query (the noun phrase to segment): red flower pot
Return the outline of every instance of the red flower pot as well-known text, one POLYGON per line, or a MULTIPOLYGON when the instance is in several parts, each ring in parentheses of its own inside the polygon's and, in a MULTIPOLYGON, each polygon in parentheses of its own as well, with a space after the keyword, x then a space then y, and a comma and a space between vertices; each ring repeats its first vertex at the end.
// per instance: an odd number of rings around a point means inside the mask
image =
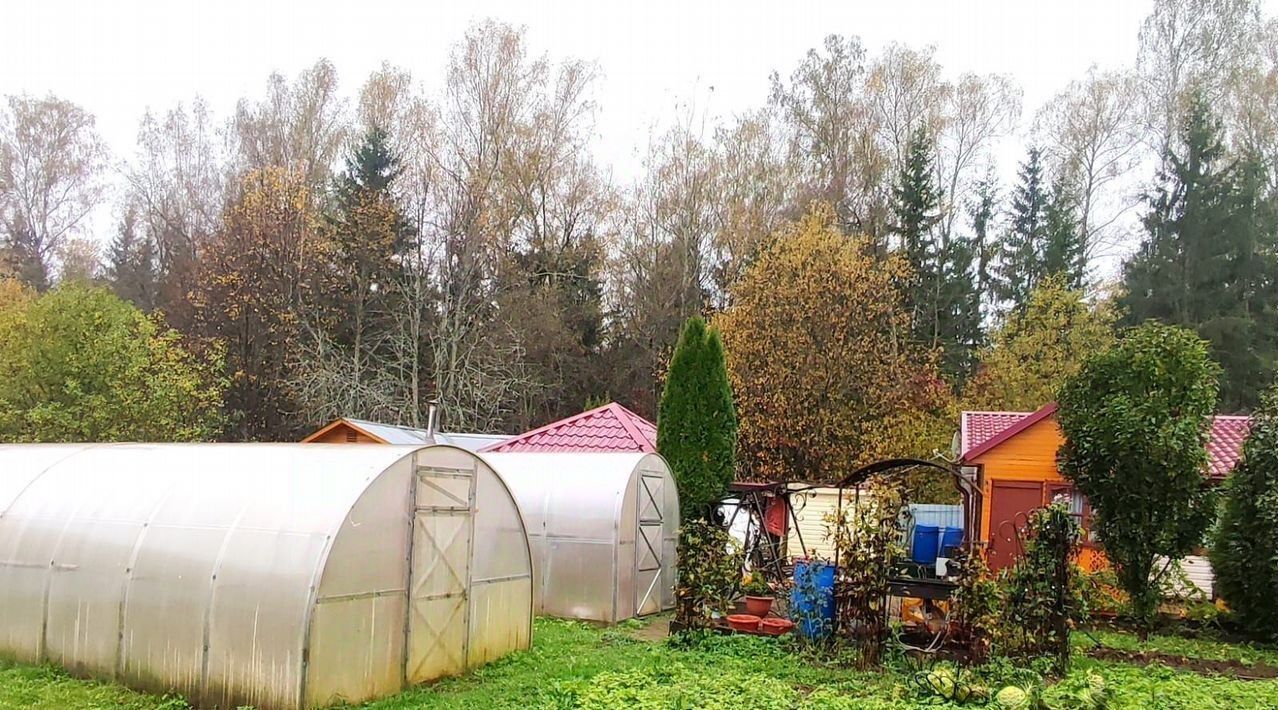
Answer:
POLYGON ((783 618, 766 618, 761 620, 759 627, 760 631, 765 634, 778 636, 788 632, 794 627, 794 622, 783 618))
POLYGON ((746 613, 765 618, 769 612, 774 602, 774 597, 753 596, 747 595, 745 601, 746 613))
POLYGON ((757 632, 761 620, 759 616, 748 614, 734 614, 728 616, 727 619, 729 626, 736 631, 757 632))

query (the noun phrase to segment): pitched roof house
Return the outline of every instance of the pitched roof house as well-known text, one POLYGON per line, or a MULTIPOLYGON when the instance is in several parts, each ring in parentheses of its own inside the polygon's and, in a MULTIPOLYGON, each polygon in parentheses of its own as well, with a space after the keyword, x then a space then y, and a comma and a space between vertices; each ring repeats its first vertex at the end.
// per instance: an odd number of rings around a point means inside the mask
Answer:
MULTIPOLYGON (((983 496, 978 540, 987 543, 988 559, 991 569, 998 569, 1012 563, 1020 554, 1017 531, 1028 513, 1062 495, 1069 497, 1072 511, 1086 530, 1090 527, 1090 510, 1087 502, 1057 471, 1056 452, 1065 441, 1055 418, 1056 404, 1051 403, 1034 412, 966 411, 962 413, 959 437, 959 465, 974 468, 983 496)), ((1209 458, 1207 475, 1216 480, 1224 478, 1236 465, 1241 455, 1242 443, 1250 429, 1250 418, 1245 416, 1218 416, 1213 418, 1207 449, 1209 458)), ((1088 539, 1081 557, 1083 564, 1103 559, 1093 543, 1088 539)))
POLYGON ((619 404, 611 402, 600 407, 583 412, 488 446, 481 451, 488 452, 623 452, 656 453, 657 430, 654 424, 619 404))

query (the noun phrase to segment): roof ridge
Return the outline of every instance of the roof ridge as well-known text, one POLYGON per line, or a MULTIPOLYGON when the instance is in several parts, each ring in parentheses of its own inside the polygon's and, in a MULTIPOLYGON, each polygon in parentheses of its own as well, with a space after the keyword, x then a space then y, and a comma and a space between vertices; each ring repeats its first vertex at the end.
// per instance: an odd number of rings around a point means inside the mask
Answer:
POLYGON ((633 440, 640 445, 640 449, 653 448, 655 452, 655 442, 650 441, 643 433, 639 431, 636 421, 637 415, 616 402, 611 402, 609 410, 619 421, 633 440))

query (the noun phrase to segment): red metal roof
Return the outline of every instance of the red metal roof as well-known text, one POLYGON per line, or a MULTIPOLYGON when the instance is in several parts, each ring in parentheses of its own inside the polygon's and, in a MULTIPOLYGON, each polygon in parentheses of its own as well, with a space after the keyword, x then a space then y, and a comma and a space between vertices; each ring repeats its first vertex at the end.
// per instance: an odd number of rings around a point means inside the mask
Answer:
MULTIPOLYGON (((1056 405, 1052 403, 1035 412, 1000 412, 966 411, 962 413, 960 437, 963 461, 970 461, 1020 433, 1037 422, 1055 413, 1056 405)), ((1222 478, 1230 472, 1241 458, 1242 446, 1250 427, 1250 416, 1213 416, 1210 435, 1206 446, 1208 454, 1208 474, 1215 478, 1222 478)))
POLYGON ((656 453, 656 425, 614 402, 529 431, 481 450, 488 452, 633 452, 656 453))

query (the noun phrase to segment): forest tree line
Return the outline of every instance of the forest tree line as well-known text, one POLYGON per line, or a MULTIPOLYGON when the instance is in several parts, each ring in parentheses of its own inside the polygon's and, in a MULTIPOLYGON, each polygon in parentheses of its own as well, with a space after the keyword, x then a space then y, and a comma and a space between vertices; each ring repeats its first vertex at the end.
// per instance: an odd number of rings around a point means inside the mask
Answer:
MULTIPOLYGON (((857 37, 832 35, 771 81, 757 109, 711 124, 689 107, 649 138, 640 178, 622 185, 592 153, 597 65, 532 54, 523 30, 492 21, 475 24, 453 48, 437 91, 402 69, 384 64, 346 97, 333 64, 323 59, 293 78, 271 74, 262 95, 243 99, 221 120, 199 99, 143 116, 132 155, 110 156, 87 111, 59 97, 10 96, 0 116, 0 267, 24 288, 10 302, 30 303, 69 284, 100 284, 148 315, 154 334, 201 362, 199 381, 222 389, 217 438, 290 441, 338 415, 422 426, 428 400, 439 399, 449 430, 517 432, 612 398, 652 418, 670 352, 687 317, 705 314, 722 327, 736 396, 761 403, 743 408, 742 446, 756 446, 761 468, 817 465, 794 439, 766 444, 750 438, 782 425, 855 428, 848 450, 926 453, 954 431, 958 405, 1024 409, 1050 400, 1061 377, 1120 326, 1153 318, 1196 330, 1223 367, 1221 407, 1248 411, 1278 365, 1278 25, 1249 0, 1159 0, 1141 28, 1139 54, 1125 70, 1088 71, 1035 111, 1009 76, 946 73, 930 47, 889 46, 871 55, 857 37), (1007 139, 1025 144, 1014 180, 1003 185, 993 159, 1007 139), (112 236, 87 234, 94 206, 109 198, 115 207, 112 236)), ((64 308, 94 300, 65 297, 64 308)))

